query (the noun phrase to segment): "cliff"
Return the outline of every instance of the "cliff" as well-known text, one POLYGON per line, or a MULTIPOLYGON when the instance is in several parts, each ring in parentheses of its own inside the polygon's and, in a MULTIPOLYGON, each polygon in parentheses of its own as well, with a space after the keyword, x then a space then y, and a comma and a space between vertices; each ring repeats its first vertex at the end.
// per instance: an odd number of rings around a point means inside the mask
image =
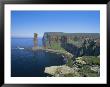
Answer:
POLYGON ((44 72, 49 74, 53 76, 54 77, 99 77, 100 75, 100 60, 99 56, 84 56, 76 58, 76 60, 72 67, 66 65, 56 66, 45 67, 45 71, 44 72))
POLYGON ((99 33, 71 33, 55 32, 45 32, 42 41, 43 39, 43 44, 44 48, 59 50, 65 50, 73 54, 75 56, 73 57, 84 56, 98 56, 100 53, 100 37, 99 33))

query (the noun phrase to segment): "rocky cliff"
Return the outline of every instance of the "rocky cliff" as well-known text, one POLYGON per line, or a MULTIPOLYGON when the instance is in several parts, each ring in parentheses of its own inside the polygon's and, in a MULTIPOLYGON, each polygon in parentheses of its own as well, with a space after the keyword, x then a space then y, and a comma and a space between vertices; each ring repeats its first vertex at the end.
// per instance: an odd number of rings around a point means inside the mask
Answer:
POLYGON ((73 55, 73 57, 71 58, 68 57, 65 65, 59 66, 54 66, 46 67, 45 69, 45 73, 51 74, 52 76, 59 77, 76 77, 74 76, 81 77, 96 77, 100 76, 100 37, 99 33, 71 33, 55 32, 46 32, 45 34, 44 32, 43 40, 43 44, 44 48, 48 49, 52 49, 67 52, 73 55))
POLYGON ((100 37, 99 33, 71 33, 55 32, 45 32, 43 38, 43 44, 44 48, 53 49, 61 50, 65 50, 73 54, 75 56, 73 57, 84 56, 98 56, 100 53, 100 37))

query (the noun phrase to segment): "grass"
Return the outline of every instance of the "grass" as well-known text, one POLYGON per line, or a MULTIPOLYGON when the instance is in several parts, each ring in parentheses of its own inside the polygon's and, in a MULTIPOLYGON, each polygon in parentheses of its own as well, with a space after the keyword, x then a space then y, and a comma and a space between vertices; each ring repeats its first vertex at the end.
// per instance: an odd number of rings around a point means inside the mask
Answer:
POLYGON ((90 67, 91 66, 85 65, 81 68, 80 68, 78 72, 79 72, 80 76, 85 77, 95 77, 99 76, 97 72, 91 70, 90 67))
POLYGON ((73 60, 69 58, 68 59, 66 65, 70 67, 73 67, 73 60))
POLYGON ((64 77, 75 77, 78 76, 76 77, 80 76, 78 73, 68 73, 70 74, 65 74, 64 77))
POLYGON ((60 50, 65 50, 65 49, 61 47, 61 45, 57 43, 53 43, 51 46, 51 49, 60 50))
POLYGON ((100 58, 97 58, 97 56, 82 56, 82 60, 86 62, 86 64, 91 65, 100 65, 100 58))

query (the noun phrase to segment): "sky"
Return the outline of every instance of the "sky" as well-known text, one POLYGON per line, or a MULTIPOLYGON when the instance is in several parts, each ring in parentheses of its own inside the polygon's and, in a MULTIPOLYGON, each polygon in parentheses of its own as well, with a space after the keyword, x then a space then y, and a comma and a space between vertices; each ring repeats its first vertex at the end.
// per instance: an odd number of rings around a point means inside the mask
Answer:
POLYGON ((11 14, 11 36, 14 37, 33 37, 34 33, 38 33, 38 37, 42 37, 45 31, 46 32, 57 32, 74 33, 100 33, 100 11, 12 11, 11 14))

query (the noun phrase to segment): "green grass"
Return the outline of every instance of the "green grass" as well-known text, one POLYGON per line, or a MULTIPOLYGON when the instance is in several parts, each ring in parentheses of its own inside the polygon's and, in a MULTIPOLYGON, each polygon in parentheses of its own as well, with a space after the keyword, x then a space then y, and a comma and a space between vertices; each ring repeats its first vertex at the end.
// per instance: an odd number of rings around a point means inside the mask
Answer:
POLYGON ((100 58, 99 58, 96 56, 82 56, 82 60, 86 62, 86 64, 91 65, 100 65, 100 58))
POLYGON ((69 58, 68 59, 66 65, 70 67, 73 67, 73 60, 69 58))
MULTIPOLYGON (((77 67, 78 65, 79 71, 78 69, 79 76, 84 77, 96 77, 100 76, 98 72, 91 70, 91 66, 93 65, 97 65, 100 66, 100 58, 99 58, 96 56, 82 56, 84 57, 79 57, 79 59, 86 62, 86 64, 84 64, 76 63, 77 67)), ((73 67, 73 60, 72 59, 68 59, 68 62, 66 64, 67 66, 72 67, 73 67)), ((71 77, 75 75, 71 73, 66 75, 64 76, 66 77, 71 77)))
POLYGON ((83 67, 79 69, 79 72, 80 76, 85 77, 95 77, 99 76, 97 72, 91 70, 90 67, 91 66, 84 65, 83 67))
POLYGON ((65 74, 64 77, 77 77, 81 76, 77 73, 68 73, 70 74, 65 74))
POLYGON ((64 47, 63 49, 59 43, 52 43, 50 47, 49 45, 48 48, 56 50, 65 50, 64 47))

